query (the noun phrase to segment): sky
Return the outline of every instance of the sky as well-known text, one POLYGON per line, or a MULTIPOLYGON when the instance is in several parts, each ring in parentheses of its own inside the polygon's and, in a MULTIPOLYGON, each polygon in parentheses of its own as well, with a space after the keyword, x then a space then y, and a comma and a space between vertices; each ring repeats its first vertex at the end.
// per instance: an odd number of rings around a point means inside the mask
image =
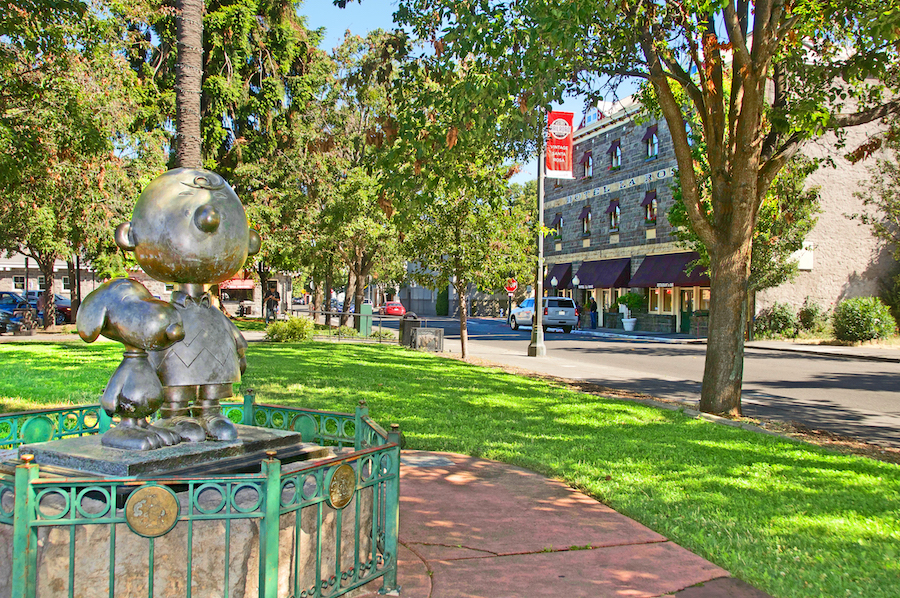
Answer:
MULTIPOLYGON (((354 0, 348 0, 345 9, 337 8, 331 0, 305 0, 299 7, 298 12, 307 18, 307 28, 314 29, 324 27, 326 31, 320 48, 328 52, 340 44, 346 30, 350 30, 354 34, 364 35, 370 31, 378 28, 389 30, 394 28, 393 15, 397 8, 397 0, 362 0, 361 4, 354 0)), ((537 159, 522 164, 522 171, 512 178, 512 182, 523 183, 537 178, 537 159)), ((583 104, 581 100, 573 98, 553 109, 570 111, 575 114, 574 123, 576 127, 581 120, 583 104)))

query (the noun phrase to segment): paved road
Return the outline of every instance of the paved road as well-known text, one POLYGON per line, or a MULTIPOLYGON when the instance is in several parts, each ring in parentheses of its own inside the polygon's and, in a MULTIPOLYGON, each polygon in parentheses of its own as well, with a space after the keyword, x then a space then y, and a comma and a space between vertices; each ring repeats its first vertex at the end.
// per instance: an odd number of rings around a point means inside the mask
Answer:
MULTIPOLYGON (((821 356, 748 348, 745 357, 743 406, 745 415, 783 421, 798 421, 807 425, 892 446, 900 446, 900 363, 870 361, 830 356, 821 356)), ((523 367, 540 372, 643 393, 696 405, 699 399, 706 349, 706 344, 665 344, 657 342, 625 339, 603 339, 574 334, 546 333, 547 358, 526 357, 531 334, 530 329, 511 330, 501 321, 489 319, 469 320, 470 354, 490 361, 523 367)), ((445 327, 445 350, 459 352, 459 323, 449 319, 434 319, 428 325, 445 327)))

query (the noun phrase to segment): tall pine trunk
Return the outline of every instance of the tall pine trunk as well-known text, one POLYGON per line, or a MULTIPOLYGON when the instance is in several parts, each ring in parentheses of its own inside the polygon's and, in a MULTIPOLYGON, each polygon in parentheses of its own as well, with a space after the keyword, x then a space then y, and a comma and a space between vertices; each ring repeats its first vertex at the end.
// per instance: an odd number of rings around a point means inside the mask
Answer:
POLYGON ((204 0, 176 0, 176 30, 178 53, 178 62, 176 66, 176 126, 177 130, 176 153, 176 167, 200 168, 202 164, 201 145, 201 97, 203 40, 202 42, 204 0))

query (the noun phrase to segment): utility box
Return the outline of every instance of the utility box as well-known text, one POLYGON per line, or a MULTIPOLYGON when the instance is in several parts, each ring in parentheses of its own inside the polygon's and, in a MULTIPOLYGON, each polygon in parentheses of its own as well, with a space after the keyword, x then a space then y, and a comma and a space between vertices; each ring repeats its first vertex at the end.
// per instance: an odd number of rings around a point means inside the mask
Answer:
POLYGON ((413 347, 412 342, 412 331, 420 327, 422 323, 421 321, 414 312, 407 312, 401 319, 399 324, 400 328, 400 343, 402 346, 413 347))
POLYGON ((355 318, 356 329, 361 337, 366 338, 372 335, 372 305, 364 303, 360 308, 360 313, 355 318))
POLYGON ((434 352, 443 352, 444 329, 440 328, 428 328, 420 327, 412 329, 411 333, 411 347, 418 350, 434 352))

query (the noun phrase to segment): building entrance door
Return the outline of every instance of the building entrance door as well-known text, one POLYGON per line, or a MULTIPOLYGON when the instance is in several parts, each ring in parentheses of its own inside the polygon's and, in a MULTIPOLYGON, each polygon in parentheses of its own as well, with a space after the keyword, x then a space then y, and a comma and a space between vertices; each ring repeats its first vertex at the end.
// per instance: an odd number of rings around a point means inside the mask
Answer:
POLYGON ((693 289, 681 289, 680 296, 680 333, 690 334, 690 323, 693 310, 693 289))

